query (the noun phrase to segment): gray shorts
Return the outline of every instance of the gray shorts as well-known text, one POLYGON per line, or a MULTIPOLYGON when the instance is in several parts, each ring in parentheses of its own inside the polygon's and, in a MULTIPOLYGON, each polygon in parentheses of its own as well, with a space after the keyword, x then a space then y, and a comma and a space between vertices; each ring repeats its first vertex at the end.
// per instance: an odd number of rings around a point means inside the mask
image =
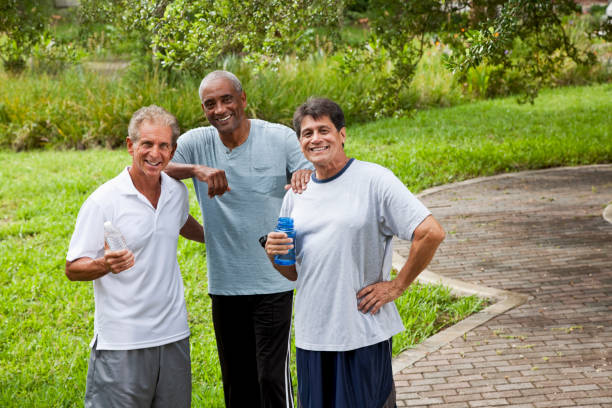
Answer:
POLYGON ((96 343, 91 351, 88 369, 85 399, 85 407, 105 408, 124 407, 128 408, 147 407, 191 407, 191 370, 189 337, 179 341, 156 347, 131 350, 96 350, 96 343))

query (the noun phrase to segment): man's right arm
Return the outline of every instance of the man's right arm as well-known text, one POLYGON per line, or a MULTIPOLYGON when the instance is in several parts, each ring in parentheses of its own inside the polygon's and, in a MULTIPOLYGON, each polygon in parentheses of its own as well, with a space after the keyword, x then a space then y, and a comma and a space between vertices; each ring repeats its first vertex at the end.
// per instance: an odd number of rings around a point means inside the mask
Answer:
POLYGON ((281 273, 286 279, 293 281, 297 280, 298 275, 295 265, 285 266, 278 265, 274 261, 274 256, 288 253, 289 249, 293 248, 292 239, 287 236, 284 232, 270 232, 267 236, 265 247, 266 252, 270 261, 275 269, 281 273))
POLYGON ((72 281, 91 281, 99 278, 111 272, 116 274, 128 269, 134 265, 134 256, 132 252, 126 249, 115 251, 106 250, 104 256, 95 259, 88 257, 83 257, 70 261, 66 261, 65 269, 65 273, 68 279, 72 281))
POLYGON ((170 162, 164 171, 170 176, 176 179, 180 180, 188 178, 195 178, 208 184, 208 196, 211 198, 217 195, 221 195, 230 190, 224 170, 208 167, 201 165, 170 162))

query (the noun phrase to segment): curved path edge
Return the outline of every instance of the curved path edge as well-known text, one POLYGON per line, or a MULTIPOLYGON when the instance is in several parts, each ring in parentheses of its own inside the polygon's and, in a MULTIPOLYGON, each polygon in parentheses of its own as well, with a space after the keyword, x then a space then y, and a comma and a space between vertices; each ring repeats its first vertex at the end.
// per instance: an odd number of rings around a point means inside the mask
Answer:
MULTIPOLYGON (((458 296, 476 295, 495 302, 483 310, 468 317, 452 326, 445 329, 432 336, 413 348, 407 349, 394 358, 392 363, 394 375, 400 372, 422 358, 446 345, 455 339, 483 324, 495 317, 523 304, 528 300, 528 296, 498 289, 473 284, 450 278, 425 270, 418 276, 417 280, 422 283, 441 284, 450 288, 452 293, 458 296)), ((521 172, 500 174, 475 178, 438 186, 427 189, 418 194, 419 198, 458 186, 478 183, 486 180, 519 177, 527 173, 558 170, 560 168, 555 167, 548 169, 525 170, 521 172)), ((394 251, 392 264, 396 270, 400 270, 407 260, 394 251)), ((602 215, 608 222, 612 223, 612 204, 604 210, 602 215)), ((596 165, 564 167, 562 168, 567 169, 590 167, 599 168, 608 168, 610 164, 594 164, 596 165)))
MULTIPOLYGON (((392 366, 394 375, 431 353, 446 345, 457 338, 501 314, 528 301, 528 296, 498 289, 473 284, 450 278, 425 270, 417 278, 418 282, 432 284, 441 284, 450 288, 452 293, 457 296, 463 296, 476 295, 482 298, 486 298, 494 302, 492 305, 435 334, 413 348, 405 350, 393 359, 392 366)), ((406 262, 405 258, 394 252, 392 264, 396 270, 400 270, 406 262)))

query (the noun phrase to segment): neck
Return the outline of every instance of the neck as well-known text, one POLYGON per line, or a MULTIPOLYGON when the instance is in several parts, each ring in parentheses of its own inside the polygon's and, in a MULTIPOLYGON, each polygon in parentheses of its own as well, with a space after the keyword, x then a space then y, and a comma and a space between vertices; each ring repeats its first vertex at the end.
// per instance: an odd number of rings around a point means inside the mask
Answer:
POLYGON ((317 166, 315 163, 315 173, 318 180, 324 180, 330 178, 334 176, 343 169, 346 164, 348 163, 349 159, 344 153, 341 157, 323 166, 317 166))
POLYGON ((238 128, 233 131, 229 133, 223 133, 219 132, 220 139, 224 145, 230 149, 234 149, 244 143, 248 138, 250 132, 250 128, 251 124, 250 119, 247 119, 242 122, 238 128))
POLYGON ((141 174, 134 170, 134 166, 131 166, 128 171, 131 178, 133 184, 136 189, 148 199, 154 208, 156 208, 158 203, 159 198, 161 194, 161 175, 158 179, 147 177, 141 174))

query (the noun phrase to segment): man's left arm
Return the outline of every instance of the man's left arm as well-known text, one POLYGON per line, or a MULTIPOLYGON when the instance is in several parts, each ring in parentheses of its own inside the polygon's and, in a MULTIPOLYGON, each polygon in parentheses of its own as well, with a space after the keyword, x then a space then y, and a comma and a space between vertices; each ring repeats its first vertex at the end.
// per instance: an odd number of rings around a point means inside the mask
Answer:
POLYGON ((203 226, 189 213, 187 220, 183 226, 180 231, 180 235, 187 239, 202 243, 206 242, 205 241, 204 232, 203 226))
POLYGON ((421 272, 425 269, 432 259, 438 247, 445 237, 445 233, 442 227, 433 216, 429 215, 423 221, 415 230, 409 254, 408 259, 396 277, 391 281, 380 282, 367 286, 360 290, 357 294, 359 301, 358 307, 361 312, 376 314, 384 304, 391 302, 400 297, 421 272))

